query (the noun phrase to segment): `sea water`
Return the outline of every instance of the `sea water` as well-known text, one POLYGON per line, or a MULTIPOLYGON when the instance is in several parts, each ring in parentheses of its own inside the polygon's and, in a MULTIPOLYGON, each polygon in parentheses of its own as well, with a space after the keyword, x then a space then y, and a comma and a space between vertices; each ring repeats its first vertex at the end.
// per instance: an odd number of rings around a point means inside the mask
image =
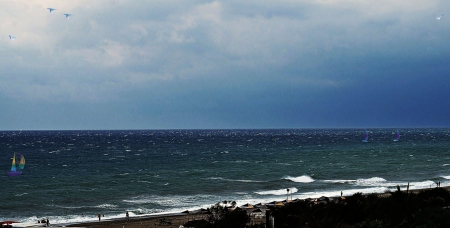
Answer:
POLYGON ((369 143, 362 143, 364 129, 308 129, 252 130, 145 130, 111 131, 8 131, 0 132, 0 166, 4 173, 0 175, 0 220, 18 220, 24 222, 34 222, 42 218, 48 218, 53 223, 69 223, 96 220, 99 213, 106 219, 124 217, 127 210, 131 216, 146 214, 167 213, 206 208, 218 202, 235 201, 239 205, 299 198, 311 198, 323 196, 333 197, 358 193, 380 193, 388 191, 395 191, 397 187, 414 189, 435 187, 438 181, 443 186, 450 186, 450 129, 428 129, 399 129, 401 136, 399 143, 393 141, 396 129, 369 129, 369 143), (7 177, 14 152, 22 154, 26 157, 26 164, 22 175, 17 177, 7 177))

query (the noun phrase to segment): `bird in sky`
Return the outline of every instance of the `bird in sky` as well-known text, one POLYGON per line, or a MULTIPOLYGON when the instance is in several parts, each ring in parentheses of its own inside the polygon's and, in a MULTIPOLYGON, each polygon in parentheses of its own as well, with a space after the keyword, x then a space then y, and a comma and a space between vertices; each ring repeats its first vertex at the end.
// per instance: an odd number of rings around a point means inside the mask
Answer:
POLYGON ((69 19, 69 17, 73 14, 64 14, 67 19, 69 19))
POLYGON ((441 15, 436 18, 437 20, 441 20, 441 19, 444 14, 441 15))
POLYGON ((14 38, 16 37, 14 37, 10 35, 9 34, 9 39, 12 40, 16 39, 14 38))
POLYGON ((47 8, 51 14, 54 10, 55 10, 57 9, 51 8, 47 8))

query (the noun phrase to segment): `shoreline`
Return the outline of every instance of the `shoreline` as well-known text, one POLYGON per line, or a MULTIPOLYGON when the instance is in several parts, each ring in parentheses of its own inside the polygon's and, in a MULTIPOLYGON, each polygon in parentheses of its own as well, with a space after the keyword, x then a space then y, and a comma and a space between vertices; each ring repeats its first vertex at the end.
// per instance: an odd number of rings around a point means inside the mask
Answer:
MULTIPOLYGON (((84 222, 65 224, 51 224, 51 227, 84 227, 105 228, 109 227, 116 228, 124 228, 128 227, 139 228, 143 227, 152 228, 178 228, 182 225, 189 221, 205 218, 205 214, 200 211, 201 210, 197 210, 190 213, 181 213, 153 214, 149 214, 130 217, 128 222, 125 216, 122 218, 107 219, 99 221, 89 222, 84 222)), ((409 190, 410 193, 415 194, 432 189, 433 188, 424 188, 422 189, 417 189, 409 190)), ((391 195, 388 193, 375 193, 381 197, 385 197, 391 195)), ((450 192, 450 186, 439 187, 445 189, 450 192)), ((341 198, 339 197, 328 197, 331 198, 341 198)), ((287 200, 283 200, 278 202, 283 202, 287 200)), ((406 192, 406 190, 402 190, 400 191, 406 192)), ((319 198, 315 198, 316 201, 319 198)))

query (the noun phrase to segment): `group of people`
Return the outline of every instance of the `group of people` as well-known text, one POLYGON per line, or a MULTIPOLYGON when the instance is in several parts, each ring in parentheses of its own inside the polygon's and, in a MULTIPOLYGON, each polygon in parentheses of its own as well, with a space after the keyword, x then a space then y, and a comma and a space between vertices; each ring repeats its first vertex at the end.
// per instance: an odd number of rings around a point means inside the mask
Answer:
POLYGON ((49 221, 49 219, 48 218, 46 219, 38 220, 38 223, 43 223, 41 224, 45 223, 48 228, 50 224, 49 221))
MULTIPOLYGON (((99 213, 98 215, 97 213, 97 216, 99 220, 99 223, 101 221, 101 217, 105 217, 104 216, 103 214, 103 216, 99 213)), ((129 214, 127 210, 126 212, 126 218, 128 222, 129 220, 129 214)), ((48 224, 48 219, 47 222, 48 224)))

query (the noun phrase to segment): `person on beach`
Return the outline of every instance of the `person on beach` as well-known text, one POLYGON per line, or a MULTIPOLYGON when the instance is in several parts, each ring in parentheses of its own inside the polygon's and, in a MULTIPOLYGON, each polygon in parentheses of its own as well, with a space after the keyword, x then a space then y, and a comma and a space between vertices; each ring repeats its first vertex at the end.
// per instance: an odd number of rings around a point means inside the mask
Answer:
POLYGON ((101 214, 96 215, 98 216, 99 222, 101 219, 101 214))
POLYGON ((126 211, 126 215, 127 223, 129 220, 129 215, 128 211, 126 211))
POLYGON ((46 222, 46 226, 49 227, 49 223, 50 225, 49 220, 47 217, 46 222))

